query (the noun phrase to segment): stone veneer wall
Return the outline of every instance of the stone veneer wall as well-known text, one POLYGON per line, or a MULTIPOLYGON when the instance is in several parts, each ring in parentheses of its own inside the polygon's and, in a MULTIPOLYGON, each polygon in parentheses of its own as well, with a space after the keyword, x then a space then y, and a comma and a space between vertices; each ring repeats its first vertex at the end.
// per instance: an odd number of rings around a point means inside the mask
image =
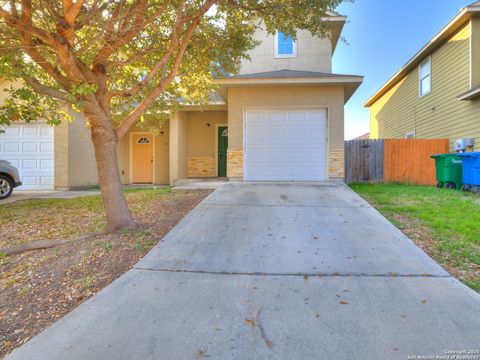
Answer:
POLYGON ((227 156, 227 176, 230 178, 242 178, 243 176, 243 151, 241 150, 232 150, 228 149, 227 156))
POLYGON ((344 176, 344 149, 330 149, 329 152, 329 177, 339 177, 343 178, 344 176))
POLYGON ((189 157, 187 163, 187 177, 215 177, 216 173, 215 158, 209 157, 189 157))

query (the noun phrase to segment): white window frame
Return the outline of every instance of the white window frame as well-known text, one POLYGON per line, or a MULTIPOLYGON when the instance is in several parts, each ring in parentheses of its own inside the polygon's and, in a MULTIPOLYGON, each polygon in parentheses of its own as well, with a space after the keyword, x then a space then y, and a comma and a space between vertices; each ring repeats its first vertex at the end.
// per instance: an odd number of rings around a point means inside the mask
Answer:
POLYGON ((279 54, 278 47, 278 32, 276 32, 274 36, 274 53, 275 58, 296 58, 297 56, 297 42, 292 37, 293 45, 293 53, 291 54, 279 54))
POLYGON ((415 139, 416 137, 416 131, 412 131, 405 134, 405 139, 415 139))
POLYGON ((431 56, 429 56, 429 57, 425 59, 420 63, 418 67, 419 87, 419 97, 423 97, 431 93, 432 91, 432 68, 431 64, 432 64, 431 60, 431 56), (428 76, 430 84, 430 89, 428 92, 422 93, 422 80, 427 78, 428 76), (428 62, 429 66, 429 75, 426 76, 422 78, 421 75, 421 69, 422 65, 427 62, 428 62))

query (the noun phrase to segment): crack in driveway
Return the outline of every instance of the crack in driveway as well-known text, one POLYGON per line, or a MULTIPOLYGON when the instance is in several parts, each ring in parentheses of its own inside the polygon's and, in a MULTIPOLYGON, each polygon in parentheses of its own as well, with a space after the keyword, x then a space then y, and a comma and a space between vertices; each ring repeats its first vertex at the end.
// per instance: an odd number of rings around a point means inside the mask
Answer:
POLYGON ((384 274, 354 273, 300 273, 280 273, 258 272, 246 272, 224 271, 209 271, 199 270, 177 269, 163 269, 144 267, 134 267, 133 270, 158 272, 175 273, 185 273, 198 274, 219 275, 244 276, 267 276, 290 277, 372 277, 379 278, 377 277, 394 278, 452 278, 449 274, 444 275, 426 274, 396 274, 392 273, 384 274))

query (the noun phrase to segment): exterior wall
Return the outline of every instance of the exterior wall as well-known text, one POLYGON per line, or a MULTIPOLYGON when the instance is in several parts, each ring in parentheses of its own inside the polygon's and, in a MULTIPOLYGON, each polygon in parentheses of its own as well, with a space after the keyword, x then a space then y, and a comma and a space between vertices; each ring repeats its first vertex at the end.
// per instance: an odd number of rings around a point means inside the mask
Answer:
POLYGON ((371 106, 370 112, 371 128, 371 138, 404 138, 407 132, 415 131, 417 138, 431 139, 436 138, 450 138, 450 148, 453 141, 462 137, 471 137, 476 138, 476 148, 480 150, 480 127, 478 121, 478 117, 480 113, 480 100, 460 101, 456 98, 470 89, 470 23, 463 27, 431 55, 431 65, 432 89, 431 93, 423 97, 419 98, 419 83, 418 68, 411 72, 371 106))
POLYGON ((154 151, 154 184, 164 185, 169 184, 169 122, 167 121, 163 126, 159 133, 154 135, 154 142, 155 146, 154 151))
POLYGON ((129 132, 118 141, 117 148, 117 152, 120 175, 122 184, 129 184, 131 181, 130 157, 131 150, 130 137, 131 132, 129 132))
POLYGON ((187 149, 187 177, 217 177, 217 151, 216 147, 217 141, 217 125, 223 125, 227 126, 228 122, 227 111, 196 111, 186 113, 187 119, 187 138, 188 142, 187 149))
POLYGON ((187 116, 185 112, 177 112, 171 120, 170 118, 169 139, 170 148, 169 151, 169 181, 170 185, 174 185, 175 181, 187 177, 187 116))
POLYGON ((255 34, 255 40, 262 42, 249 53, 251 60, 243 60, 241 65, 240 74, 244 74, 271 71, 287 69, 290 70, 296 70, 313 71, 331 73, 332 69, 332 45, 330 39, 324 38, 313 37, 310 32, 301 29, 297 34, 297 56, 293 58, 275 58, 274 35, 269 34, 264 30, 258 29, 255 34))
MULTIPOLYGON (((85 116, 69 108, 69 114, 73 117, 73 121, 68 124, 68 141, 65 142, 68 144, 68 189, 93 187, 98 186, 98 179, 95 156, 89 128, 87 128, 85 116)), ((55 136, 55 143, 65 141, 65 139, 55 136)), ((60 170, 56 169, 55 177, 60 170)), ((56 157, 61 155, 56 153, 56 157)))
POLYGON ((227 177, 243 177, 243 123, 244 109, 251 107, 327 107, 328 124, 329 172, 331 178, 343 177, 343 160, 344 138, 344 90, 342 86, 258 86, 256 87, 233 87, 229 89, 228 94, 229 153, 227 164, 227 177))
POLYGON ((480 59, 480 18, 475 17, 471 19, 471 80, 471 87, 474 88, 480 86, 480 61, 477 60, 480 59), (478 59, 474 62, 473 59, 478 59))
POLYGON ((57 190, 67 190, 69 187, 69 176, 68 171, 69 161, 68 138, 69 126, 66 122, 54 128, 54 188, 57 190))
POLYGON ((330 149, 329 152, 329 156, 328 161, 329 167, 328 172, 329 170, 329 176, 332 178, 343 178, 345 173, 344 172, 344 149, 330 149))

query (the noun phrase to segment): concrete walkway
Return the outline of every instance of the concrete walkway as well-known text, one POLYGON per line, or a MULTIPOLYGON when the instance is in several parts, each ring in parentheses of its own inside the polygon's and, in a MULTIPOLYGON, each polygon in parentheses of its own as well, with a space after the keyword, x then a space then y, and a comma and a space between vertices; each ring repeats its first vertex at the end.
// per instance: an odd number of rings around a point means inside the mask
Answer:
POLYGON ((6 199, 0 200, 0 205, 11 203, 23 200, 38 199, 67 199, 100 194, 100 190, 92 190, 70 191, 39 191, 19 190, 15 190, 10 197, 6 199))
POLYGON ((311 360, 316 359, 406 359, 412 355, 444 355, 446 351, 480 348, 480 296, 454 279, 357 195, 341 184, 260 184, 230 183, 221 187, 208 197, 175 228, 136 267, 12 354, 8 359, 220 359, 250 360, 259 359, 311 360))

